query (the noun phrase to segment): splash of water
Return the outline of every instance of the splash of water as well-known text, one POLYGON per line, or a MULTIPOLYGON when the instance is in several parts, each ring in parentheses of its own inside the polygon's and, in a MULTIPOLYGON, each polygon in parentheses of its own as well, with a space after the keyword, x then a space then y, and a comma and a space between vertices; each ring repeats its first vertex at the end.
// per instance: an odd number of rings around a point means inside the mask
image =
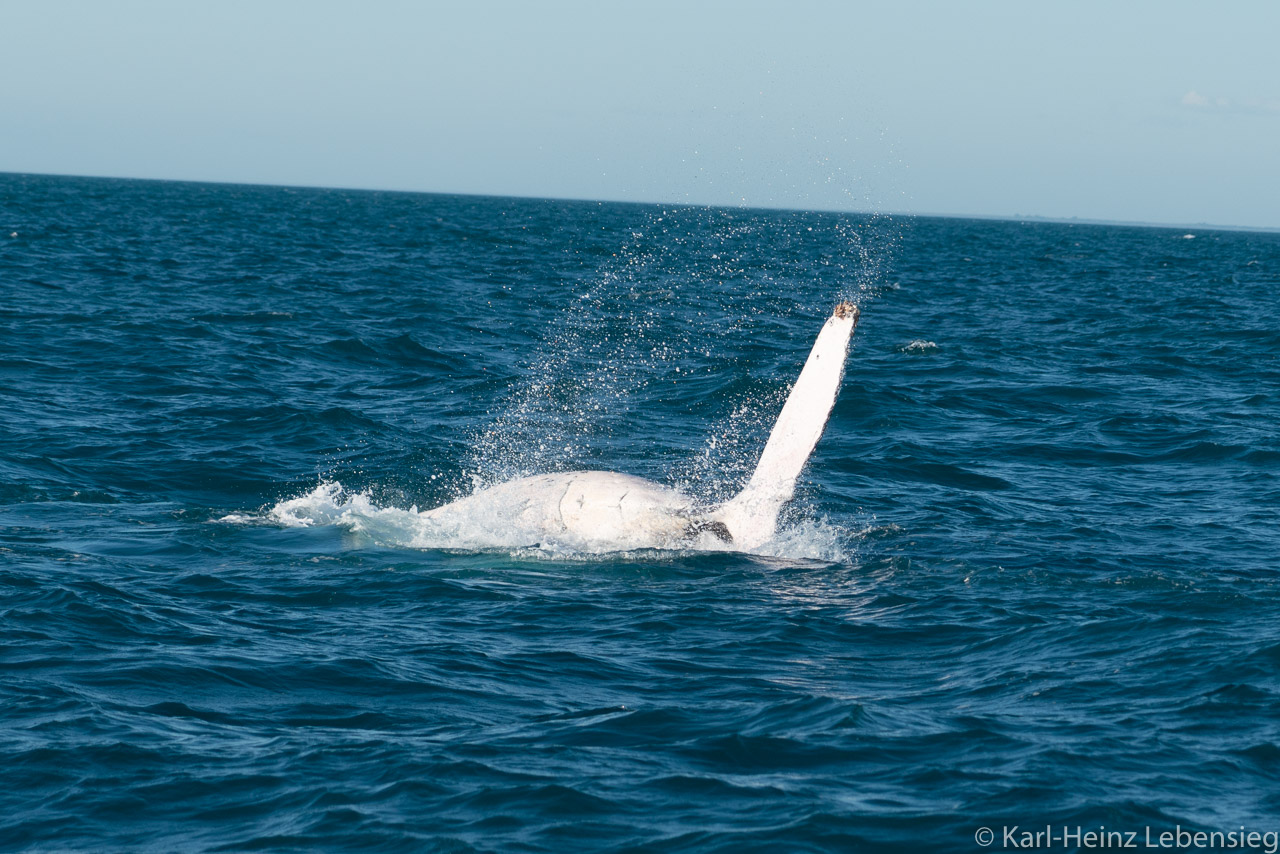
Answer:
POLYGON ((807 327, 842 299, 864 306, 883 289, 886 265, 897 239, 896 226, 886 217, 815 214, 798 211, 740 211, 691 207, 649 210, 624 243, 566 303, 502 403, 473 434, 467 466, 474 489, 533 474, 580 469, 617 469, 625 462, 605 455, 612 441, 636 446, 646 442, 634 416, 650 404, 659 384, 712 375, 721 387, 713 401, 698 401, 690 415, 708 422, 707 443, 659 471, 640 471, 636 474, 663 477, 708 504, 726 498, 746 481, 794 376, 789 372, 765 382, 735 383, 723 354, 741 352, 744 341, 773 340, 782 330, 807 327), (816 296, 806 284, 814 278, 841 283, 833 296, 816 296))
MULTIPOLYGON (((878 294, 896 233, 885 219, 787 211, 739 211, 690 207, 649 210, 627 239, 566 302, 503 401, 472 434, 465 468, 474 490, 530 475, 585 469, 621 470, 666 481, 705 506, 719 503, 735 494, 747 480, 808 348, 778 348, 791 363, 767 376, 742 376, 735 368, 745 349, 764 341, 789 340, 827 314, 832 304, 806 284, 814 278, 840 283, 834 297, 865 305, 878 294), (661 448, 662 430, 640 427, 646 407, 670 405, 656 395, 679 394, 681 384, 697 380, 714 392, 685 396, 686 416, 708 426, 702 447, 661 448)), ((447 530, 412 508, 375 500, 369 492, 348 492, 334 479, 306 494, 277 504, 266 515, 276 523, 295 526, 336 525, 385 545, 438 549, 536 551, 562 555, 582 552, 581 544, 544 541, 545 533, 509 530, 498 519, 476 518, 447 530)), ((836 526, 804 520, 785 526, 759 554, 845 561, 849 533, 836 526)))
MULTIPOLYGON (((256 522, 300 528, 336 526, 379 546, 406 548, 502 552, 522 557, 563 559, 592 558, 608 553, 631 554, 635 552, 605 548, 586 550, 576 543, 544 539, 511 526, 507 517, 478 515, 459 525, 441 526, 414 506, 407 509, 378 503, 369 491, 349 492, 338 481, 323 481, 306 494, 278 502, 256 517, 234 514, 221 518, 222 522, 240 524, 256 522)), ((854 532, 826 521, 804 518, 782 526, 773 540, 748 553, 763 557, 810 559, 836 563, 849 563, 854 532)), ((675 557, 693 550, 688 549, 663 553, 675 557)))

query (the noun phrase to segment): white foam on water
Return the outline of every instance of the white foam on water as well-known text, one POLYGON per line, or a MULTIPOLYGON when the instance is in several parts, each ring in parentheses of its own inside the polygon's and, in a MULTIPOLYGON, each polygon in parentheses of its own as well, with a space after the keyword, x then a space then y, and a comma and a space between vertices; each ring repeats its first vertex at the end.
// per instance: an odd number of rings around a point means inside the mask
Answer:
MULTIPOLYGON (((447 525, 436 522, 415 506, 408 509, 378 505, 369 492, 349 492, 337 481, 323 481, 308 493, 281 501, 259 515, 229 514, 218 521, 236 524, 265 523, 297 528, 336 526, 368 538, 374 544, 391 547, 472 552, 500 551, 518 558, 545 559, 596 559, 605 555, 622 558, 643 554, 647 556, 680 556, 697 550, 688 548, 666 551, 651 549, 636 550, 633 545, 619 543, 617 548, 595 546, 588 548, 571 540, 546 539, 545 532, 528 531, 512 526, 509 516, 481 511, 447 525)), ((847 563, 850 559, 848 551, 849 532, 824 520, 805 519, 780 527, 774 539, 749 553, 759 556, 847 563)))

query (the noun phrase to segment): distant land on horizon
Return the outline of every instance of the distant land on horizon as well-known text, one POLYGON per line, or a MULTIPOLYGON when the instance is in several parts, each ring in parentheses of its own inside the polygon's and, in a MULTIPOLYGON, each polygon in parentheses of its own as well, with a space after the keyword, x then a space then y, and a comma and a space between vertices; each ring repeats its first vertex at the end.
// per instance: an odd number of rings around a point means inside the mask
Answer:
POLYGON ((382 187, 350 187, 314 184, 273 184, 269 183, 127 176, 29 172, 13 172, 0 169, 0 176, 6 175, 178 183, 368 192, 402 193, 415 195, 474 196, 480 198, 499 198, 654 206, 669 205, 730 209, 791 210, 819 213, 839 213, 875 216, 913 218, 962 219, 1004 222, 1026 222, 1170 229, 1187 229, 1263 233, 1280 233, 1280 226, 1250 226, 1208 223, 1135 221, 1073 216, 1066 217, 1025 214, 1002 215, 988 214, 816 208, 797 208, 785 206, 710 204, 686 200, 602 199, 529 195, 510 195, 405 189, 382 187))

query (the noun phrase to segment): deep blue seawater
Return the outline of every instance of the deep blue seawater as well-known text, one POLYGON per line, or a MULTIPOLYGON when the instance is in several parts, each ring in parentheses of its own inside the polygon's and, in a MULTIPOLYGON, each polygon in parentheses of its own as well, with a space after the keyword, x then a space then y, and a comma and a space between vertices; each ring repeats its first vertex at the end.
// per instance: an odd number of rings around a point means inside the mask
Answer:
POLYGON ((696 208, 1 175, 0 200, 0 849, 105 851, 681 851, 1007 850, 1001 828, 1280 830, 1280 234, 696 208), (863 306, 843 390, 782 533, 766 554, 492 552, 417 541, 414 512, 514 474, 580 468, 615 468, 721 498, 742 483, 826 313, 844 296, 863 306), (989 850, 974 841, 983 825, 998 834, 989 850))

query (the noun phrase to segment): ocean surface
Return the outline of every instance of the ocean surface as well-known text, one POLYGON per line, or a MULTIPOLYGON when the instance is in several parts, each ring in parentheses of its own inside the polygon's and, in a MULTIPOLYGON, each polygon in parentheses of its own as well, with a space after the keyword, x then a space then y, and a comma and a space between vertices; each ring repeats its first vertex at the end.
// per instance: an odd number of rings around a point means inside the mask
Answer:
POLYGON ((1088 831, 1260 833, 1255 850, 1276 850, 1280 801, 1280 234, 795 212, 0 175, 0 849, 20 851, 1012 851, 1006 829, 1068 831, 1040 849, 1080 849, 1088 831), (578 554, 546 543, 491 549, 425 535, 417 512, 517 475, 598 467, 648 477, 714 502, 742 486, 822 321, 840 298, 862 307, 841 395, 777 538, 759 552, 578 554))

